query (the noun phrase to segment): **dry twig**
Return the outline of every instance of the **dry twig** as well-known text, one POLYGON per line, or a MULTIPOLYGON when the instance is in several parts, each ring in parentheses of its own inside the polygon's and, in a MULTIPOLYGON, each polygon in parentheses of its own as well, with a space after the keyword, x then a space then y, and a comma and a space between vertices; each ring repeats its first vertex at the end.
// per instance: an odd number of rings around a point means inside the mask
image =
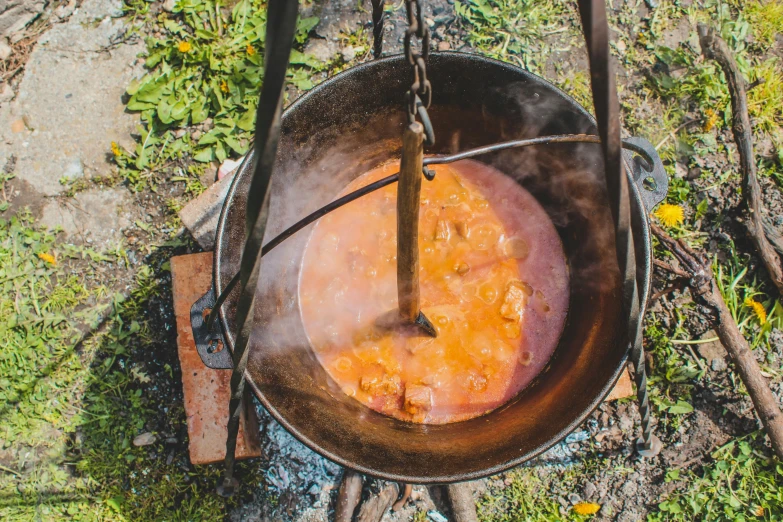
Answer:
POLYGON ((698 30, 703 55, 707 58, 716 60, 723 70, 727 80, 732 107, 733 133, 739 151, 742 180, 743 197, 747 208, 746 226, 759 254, 780 294, 783 295, 783 268, 780 255, 783 255, 783 241, 779 232, 764 219, 764 207, 756 174, 756 166, 753 148, 752 129, 748 112, 746 89, 746 84, 726 43, 707 25, 699 23, 698 30))
POLYGON ((664 247, 671 251, 689 275, 689 285, 695 298, 699 300, 715 313, 712 322, 721 342, 731 357, 770 439, 773 448, 779 459, 783 460, 783 418, 777 400, 771 390, 768 381, 762 374, 761 369, 747 341, 741 333, 723 298, 716 285, 709 260, 706 256, 691 249, 684 241, 671 238, 663 229, 651 223, 652 231, 664 247))

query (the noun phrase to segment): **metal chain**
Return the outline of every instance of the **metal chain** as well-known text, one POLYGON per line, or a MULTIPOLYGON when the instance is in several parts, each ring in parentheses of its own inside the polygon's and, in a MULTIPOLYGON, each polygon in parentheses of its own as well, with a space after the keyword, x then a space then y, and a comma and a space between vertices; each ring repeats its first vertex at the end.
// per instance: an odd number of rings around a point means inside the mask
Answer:
POLYGON ((415 122, 418 115, 425 128, 426 144, 430 146, 434 144, 434 133, 427 112, 432 100, 432 90, 430 82, 427 77, 426 65, 430 48, 430 31, 424 19, 421 0, 406 0, 406 10, 409 28, 405 31, 404 43, 404 53, 413 69, 414 80, 409 90, 406 94, 406 106, 409 124, 415 122), (413 50, 412 41, 415 36, 421 44, 420 51, 413 50))

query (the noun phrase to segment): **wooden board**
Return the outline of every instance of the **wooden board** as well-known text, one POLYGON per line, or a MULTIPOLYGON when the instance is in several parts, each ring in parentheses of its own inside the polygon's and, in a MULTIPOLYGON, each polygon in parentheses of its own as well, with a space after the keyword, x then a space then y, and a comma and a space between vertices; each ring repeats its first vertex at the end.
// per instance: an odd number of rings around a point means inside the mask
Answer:
MULTIPOLYGON (((182 380, 189 438, 190 461, 194 464, 206 464, 222 462, 225 457, 231 370, 214 370, 206 367, 197 353, 190 324, 190 311, 192 304, 208 290, 211 284, 212 252, 199 253, 171 258, 172 283, 178 334, 177 339, 179 357, 182 370, 182 380)), ((251 400, 246 398, 240 421, 240 427, 235 456, 238 460, 261 456, 258 419, 251 400)))

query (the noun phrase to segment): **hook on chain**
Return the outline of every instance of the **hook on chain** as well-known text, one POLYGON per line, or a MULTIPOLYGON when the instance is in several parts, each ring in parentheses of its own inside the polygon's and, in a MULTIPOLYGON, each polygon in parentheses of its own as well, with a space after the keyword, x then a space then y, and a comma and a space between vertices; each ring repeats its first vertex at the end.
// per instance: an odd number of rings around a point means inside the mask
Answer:
POLYGON ((405 102, 409 123, 415 122, 418 115, 425 130, 425 145, 432 146, 435 142, 434 132, 427 111, 432 101, 432 88, 427 76, 426 62, 429 54, 430 40, 430 32, 424 18, 421 0, 406 0, 407 17, 409 26, 405 33, 404 42, 404 52, 413 70, 413 82, 406 96, 405 102), (420 51, 414 50, 411 43, 414 36, 419 40, 421 47, 420 51))

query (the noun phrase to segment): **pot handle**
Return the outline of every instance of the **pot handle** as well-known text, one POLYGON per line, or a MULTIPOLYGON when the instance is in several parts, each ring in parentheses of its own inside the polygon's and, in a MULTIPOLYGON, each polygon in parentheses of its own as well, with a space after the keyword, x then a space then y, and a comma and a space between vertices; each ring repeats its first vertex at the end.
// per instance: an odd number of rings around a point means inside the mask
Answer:
POLYGON ((197 351, 203 363, 211 369, 229 369, 233 368, 231 355, 227 347, 219 321, 214 322, 212 331, 207 330, 206 318, 216 301, 214 289, 211 289, 193 304, 190 314, 192 332, 197 351))
POLYGON ((653 159, 653 165, 649 165, 641 156, 626 150, 624 153, 628 162, 632 167, 632 179, 637 188, 647 213, 651 212, 653 208, 664 200, 668 192, 668 178, 662 162, 653 145, 646 139, 632 136, 624 141, 643 149, 648 156, 653 159))

